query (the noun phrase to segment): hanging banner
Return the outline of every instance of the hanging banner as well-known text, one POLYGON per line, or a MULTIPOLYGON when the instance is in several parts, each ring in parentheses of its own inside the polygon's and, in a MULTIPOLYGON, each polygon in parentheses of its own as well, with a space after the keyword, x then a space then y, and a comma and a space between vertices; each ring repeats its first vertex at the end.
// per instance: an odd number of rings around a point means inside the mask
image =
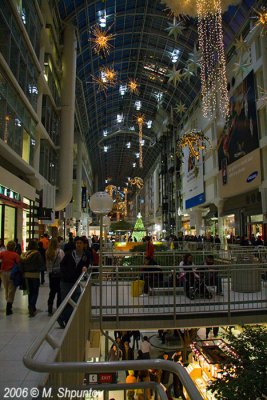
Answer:
POLYGON ((81 200, 82 204, 81 205, 82 209, 88 208, 87 207, 87 189, 86 187, 82 187, 82 193, 81 200))

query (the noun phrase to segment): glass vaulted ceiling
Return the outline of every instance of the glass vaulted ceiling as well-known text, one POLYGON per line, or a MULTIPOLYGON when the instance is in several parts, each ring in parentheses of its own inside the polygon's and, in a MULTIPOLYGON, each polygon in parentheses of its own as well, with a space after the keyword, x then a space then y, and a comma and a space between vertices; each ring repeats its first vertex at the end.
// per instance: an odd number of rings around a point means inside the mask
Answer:
MULTIPOLYGON (((157 113, 163 114, 162 121, 166 120, 165 110, 176 126, 180 117, 170 111, 181 102, 188 108, 199 93, 200 87, 199 77, 193 77, 190 81, 184 80, 176 86, 168 83, 167 71, 173 68, 172 56, 179 54, 175 69, 183 69, 197 41, 197 31, 196 20, 189 18, 183 18, 185 28, 176 40, 165 30, 173 20, 159 0, 57 0, 57 7, 62 21, 73 23, 77 28, 78 45, 77 66, 77 75, 83 87, 89 120, 89 130, 86 138, 94 172, 98 175, 99 189, 105 187, 105 179, 112 178, 109 183, 124 187, 128 177, 140 176, 144 178, 161 150, 161 141, 158 137, 155 120, 157 113), (88 39, 92 37, 90 31, 93 26, 100 23, 100 18, 106 15, 106 27, 115 35, 110 54, 105 58, 95 54, 88 39), (143 149, 144 166, 141 170, 136 154, 139 150, 138 136, 130 132, 134 128, 138 133, 138 127, 135 120, 137 114, 136 105, 137 100, 141 103, 140 112, 144 114, 147 121, 152 121, 152 129, 145 125, 142 132, 152 140, 145 140, 143 149), (106 94, 98 91, 97 85, 92 83, 92 76, 99 75, 102 66, 113 67, 118 75, 118 84, 113 88, 109 88, 106 94), (126 85, 129 79, 136 79, 140 86, 138 95, 127 92, 122 96, 123 90, 120 86, 126 85), (117 115, 123 115, 123 122, 118 123, 117 115), (124 132, 120 134, 112 134, 120 130, 124 132), (160 105, 157 103, 161 97, 160 105)), ((224 15, 224 36, 226 48, 230 47, 244 24, 249 23, 249 17, 257 1, 249 0, 242 0, 239 6, 230 8, 224 15)))

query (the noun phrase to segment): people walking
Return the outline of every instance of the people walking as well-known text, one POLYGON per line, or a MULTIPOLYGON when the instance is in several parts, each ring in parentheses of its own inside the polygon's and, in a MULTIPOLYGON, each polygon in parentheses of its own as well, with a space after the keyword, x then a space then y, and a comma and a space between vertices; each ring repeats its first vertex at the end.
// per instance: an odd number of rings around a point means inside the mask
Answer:
POLYGON ((40 273, 43 266, 43 260, 39 251, 38 250, 38 243, 32 239, 29 243, 27 252, 23 253, 21 256, 20 262, 25 281, 25 285, 28 292, 28 308, 30 317, 34 317, 36 314, 36 305, 38 297, 39 292, 40 280, 40 273))
POLYGON ((13 282, 10 277, 11 272, 15 264, 19 264, 20 260, 19 255, 15 251, 16 245, 14 241, 9 241, 7 244, 7 250, 2 251, 0 252, 1 268, 1 276, 3 284, 5 290, 6 306, 6 316, 13 314, 12 307, 14 300, 16 289, 13 282))
POLYGON ((48 314, 52 316, 53 310, 53 303, 56 296, 57 296, 57 309, 61 302, 60 279, 60 264, 63 258, 64 258, 64 254, 63 250, 59 248, 59 243, 57 238, 52 238, 47 249, 45 254, 46 258, 46 268, 49 275, 49 286, 50 290, 48 300, 48 314))

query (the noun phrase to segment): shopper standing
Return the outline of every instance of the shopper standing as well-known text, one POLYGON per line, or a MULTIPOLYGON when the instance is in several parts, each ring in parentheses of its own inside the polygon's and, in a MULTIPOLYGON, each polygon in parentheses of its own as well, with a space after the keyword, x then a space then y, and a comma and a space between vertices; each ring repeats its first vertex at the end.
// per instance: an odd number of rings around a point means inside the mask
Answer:
POLYGON ((144 336, 144 338, 141 344, 140 349, 142 351, 143 355, 143 359, 150 359, 151 346, 149 342, 149 340, 147 336, 144 336))
POLYGON ((11 271, 15 264, 19 264, 20 260, 19 255, 15 251, 16 245, 14 241, 9 241, 7 244, 7 250, 6 250, 0 252, 1 268, 1 275, 3 284, 5 291, 5 296, 7 304, 6 305, 6 315, 10 315, 13 313, 12 309, 12 305, 14 300, 16 289, 13 282, 10 278, 11 271))

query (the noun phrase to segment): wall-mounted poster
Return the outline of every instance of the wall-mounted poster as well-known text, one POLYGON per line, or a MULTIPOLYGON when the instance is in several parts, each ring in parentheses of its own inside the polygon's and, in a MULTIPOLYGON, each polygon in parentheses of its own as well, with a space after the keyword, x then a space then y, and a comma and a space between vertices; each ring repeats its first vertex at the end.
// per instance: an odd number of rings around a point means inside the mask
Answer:
POLYGON ((219 188, 220 196, 224 198, 233 196, 243 192, 249 191, 259 186, 261 179, 259 142, 257 120, 254 75, 252 71, 237 88, 230 100, 230 116, 218 141, 218 154, 220 174, 219 183, 219 188))
POLYGON ((183 179, 183 190, 184 208, 187 209, 196 206, 205 202, 204 186, 203 167, 203 156, 201 150, 199 160, 189 154, 189 149, 185 148, 183 151, 184 155, 183 160, 183 172, 184 170, 183 179))

